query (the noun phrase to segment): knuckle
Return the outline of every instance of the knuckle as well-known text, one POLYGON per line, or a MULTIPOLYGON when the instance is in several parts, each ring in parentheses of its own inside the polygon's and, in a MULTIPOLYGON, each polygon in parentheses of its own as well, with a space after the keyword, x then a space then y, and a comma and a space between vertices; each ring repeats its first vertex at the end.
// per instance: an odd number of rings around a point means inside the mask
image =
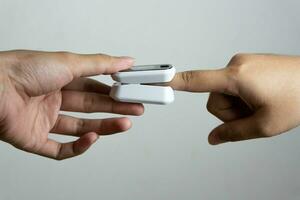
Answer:
POLYGON ((243 136, 243 134, 237 130, 234 126, 228 125, 224 125, 223 127, 222 125, 222 130, 220 135, 219 137, 222 141, 231 142, 242 141, 240 140, 246 139, 243 136))
POLYGON ((58 51, 60 52, 56 52, 56 55, 60 57, 60 58, 67 59, 73 56, 73 54, 67 51, 58 51))
POLYGON ((27 152, 34 152, 35 150, 35 146, 36 146, 35 142, 31 141, 29 142, 28 142, 25 144, 21 146, 21 149, 27 152))
POLYGON ((96 54, 94 58, 96 59, 94 61, 96 64, 97 62, 100 67, 101 65, 101 73, 106 74, 108 74, 112 72, 113 71, 112 67, 115 67, 117 63, 117 58, 109 55, 103 54, 96 54))
POLYGON ((63 145, 62 144, 58 144, 57 152, 56 153, 54 157, 52 158, 55 160, 60 161, 65 159, 62 154, 63 149, 63 145))
POLYGON ((248 59, 249 55, 247 54, 236 54, 230 61, 228 65, 229 66, 228 69, 229 74, 235 77, 239 77, 239 76, 244 70, 248 65, 248 59))
POLYGON ((180 73, 182 80, 184 80, 184 82, 188 82, 187 83, 191 81, 193 77, 193 73, 190 71, 186 71, 188 72, 180 73))
POLYGON ((117 113, 116 106, 117 108, 117 102, 115 101, 111 101, 110 104, 109 108, 111 109, 109 109, 111 113, 117 113))
POLYGON ((232 66, 226 69, 227 73, 227 78, 228 82, 226 90, 230 90, 230 88, 236 85, 237 85, 238 82, 241 78, 243 72, 242 71, 242 67, 240 66, 232 66))
POLYGON ((225 126, 221 127, 223 128, 222 134, 220 134, 220 139, 223 141, 230 141, 228 142, 238 141, 238 138, 233 129, 231 126, 225 126))
POLYGON ((273 136, 272 133, 271 125, 270 127, 268 124, 269 123, 260 122, 258 124, 257 122, 256 130, 259 137, 269 137, 273 136))
POLYGON ((60 61, 67 64, 65 65, 71 66, 75 66, 78 62, 79 64, 80 60, 77 54, 71 52, 65 51, 59 51, 61 52, 56 52, 56 55, 59 60, 62 60, 60 61))
POLYGON ((57 55, 63 58, 68 59, 72 58, 76 55, 75 54, 67 51, 60 51, 56 53, 58 54, 57 55))
POLYGON ((246 71, 248 67, 248 63, 243 61, 238 61, 240 62, 235 62, 230 64, 229 67, 225 69, 226 71, 226 72, 228 83, 225 90, 231 92, 237 92, 238 86, 240 82, 243 78, 246 73, 245 71, 246 71))
POLYGON ((106 63, 107 66, 111 66, 116 62, 116 58, 110 55, 99 53, 94 55, 96 56, 95 57, 98 62, 101 63, 101 62, 106 63))
POLYGON ((26 142, 22 145, 21 144, 21 149, 28 152, 35 153, 39 151, 39 149, 43 146, 39 145, 42 144, 42 140, 41 142, 38 136, 37 138, 33 133, 31 136, 31 140, 30 140, 26 142))
POLYGON ((211 102, 212 101, 208 101, 207 105, 206 103, 206 108, 210 113, 214 114, 216 110, 215 107, 211 102))
POLYGON ((78 135, 80 135, 83 131, 86 125, 86 120, 82 119, 78 119, 76 122, 75 129, 75 133, 78 135))
POLYGON ((53 158, 54 160, 59 161, 61 161, 67 159, 59 155, 58 156, 53 158))
POLYGON ((246 61, 248 57, 248 54, 242 53, 238 53, 236 54, 231 58, 230 63, 233 64, 238 64, 242 63, 246 61))
POLYGON ((100 59, 107 58, 108 59, 112 59, 113 57, 113 56, 106 54, 100 53, 96 53, 98 54, 94 54, 100 59))
POLYGON ((35 142, 30 142, 23 146, 22 150, 24 150, 24 151, 36 154, 40 154, 39 153, 43 146, 42 147, 41 143, 35 142))
POLYGON ((239 78, 242 74, 244 71, 244 70, 247 66, 247 64, 245 63, 237 63, 239 64, 230 65, 228 69, 227 67, 227 71, 228 73, 230 78, 239 78))
POLYGON ((83 100, 84 98, 83 103, 83 108, 84 112, 92 112, 95 101, 95 98, 92 96, 88 94, 85 94, 83 100))
POLYGON ((195 74, 191 71, 186 71, 188 72, 184 72, 179 74, 181 79, 183 80, 184 86, 186 89, 190 87, 189 86, 191 82, 195 77, 194 78, 195 74))
POLYGON ((63 156, 58 155, 58 156, 54 158, 54 160, 59 161, 61 161, 65 159, 66 158, 61 157, 63 156))
POLYGON ((116 58, 110 55, 102 54, 98 54, 99 59, 102 59, 100 60, 105 59, 106 59, 109 64, 112 65, 115 63, 116 59, 116 58))
POLYGON ((62 118, 60 117, 58 117, 56 122, 55 123, 52 128, 52 130, 56 130, 60 128, 62 123, 62 118))

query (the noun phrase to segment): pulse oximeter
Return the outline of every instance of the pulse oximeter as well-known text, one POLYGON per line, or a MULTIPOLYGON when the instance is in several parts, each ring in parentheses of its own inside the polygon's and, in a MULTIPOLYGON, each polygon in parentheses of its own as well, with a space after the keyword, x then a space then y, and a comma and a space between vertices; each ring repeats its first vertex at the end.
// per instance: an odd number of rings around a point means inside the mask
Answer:
POLYGON ((127 70, 122 71, 115 73, 110 77, 118 83, 114 83, 110 91, 110 95, 114 100, 124 102, 140 103, 159 104, 168 104, 174 102, 174 93, 173 89, 169 86, 165 86, 151 85, 152 84, 163 83, 171 81, 175 75, 176 71, 172 65, 166 64, 160 65, 149 65, 135 66, 127 70))

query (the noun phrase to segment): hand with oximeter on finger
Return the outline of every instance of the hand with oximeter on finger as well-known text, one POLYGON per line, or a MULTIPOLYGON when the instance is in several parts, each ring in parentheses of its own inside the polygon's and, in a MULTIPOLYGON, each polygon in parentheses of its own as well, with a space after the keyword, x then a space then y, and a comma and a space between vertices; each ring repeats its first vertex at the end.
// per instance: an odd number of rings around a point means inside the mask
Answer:
POLYGON ((99 136, 108 135, 128 130, 132 126, 129 117, 115 117, 103 119, 90 119, 71 116, 67 113, 60 113, 60 111, 65 111, 86 113, 101 112, 129 115, 139 115, 143 114, 144 109, 142 104, 132 103, 118 102, 109 97, 111 87, 95 80, 86 77, 90 76, 106 74, 110 75, 119 71, 129 69, 133 64, 133 59, 129 57, 116 57, 100 54, 93 54, 87 55, 64 52, 45 52, 37 51, 20 50, 14 51, 0 52, 0 140, 8 143, 24 151, 59 160, 77 156, 83 153, 97 140, 99 136), (64 143, 60 142, 49 137, 50 134, 56 134, 77 137, 77 140, 64 143))

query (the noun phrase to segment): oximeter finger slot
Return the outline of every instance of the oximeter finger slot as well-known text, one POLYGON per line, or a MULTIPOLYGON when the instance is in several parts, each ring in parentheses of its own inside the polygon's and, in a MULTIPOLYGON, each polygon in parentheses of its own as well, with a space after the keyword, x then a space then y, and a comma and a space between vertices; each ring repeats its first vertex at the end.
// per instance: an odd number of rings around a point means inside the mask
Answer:
POLYGON ((144 83, 155 83, 168 82, 172 80, 175 75, 176 71, 174 67, 171 65, 145 65, 143 66, 136 66, 131 69, 132 70, 121 71, 116 73, 112 75, 112 79, 118 82, 125 83, 137 84, 144 83))

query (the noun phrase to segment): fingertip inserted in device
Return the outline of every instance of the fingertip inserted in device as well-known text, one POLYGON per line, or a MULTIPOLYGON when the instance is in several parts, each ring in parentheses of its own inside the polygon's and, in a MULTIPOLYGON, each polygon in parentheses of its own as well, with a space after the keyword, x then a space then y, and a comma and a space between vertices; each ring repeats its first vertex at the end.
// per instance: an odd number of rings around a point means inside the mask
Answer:
POLYGON ((111 90, 110 95, 114 100, 124 102, 142 103, 155 104, 168 104, 174 102, 174 92, 172 88, 168 86, 148 85, 154 83, 162 83, 171 81, 175 75, 176 71, 172 65, 167 65, 151 65, 135 66, 127 70, 121 71, 116 73, 112 75, 112 79, 118 82, 113 85, 111 90))

